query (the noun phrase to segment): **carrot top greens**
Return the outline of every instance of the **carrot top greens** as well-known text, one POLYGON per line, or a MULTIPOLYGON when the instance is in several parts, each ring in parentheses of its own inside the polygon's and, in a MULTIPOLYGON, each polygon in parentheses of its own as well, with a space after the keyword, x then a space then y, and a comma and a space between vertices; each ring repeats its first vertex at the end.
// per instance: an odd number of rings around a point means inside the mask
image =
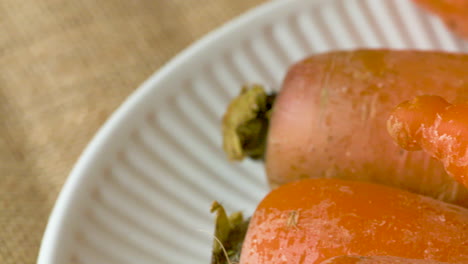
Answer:
POLYGON ((234 99, 230 104, 223 118, 223 147, 230 160, 241 160, 247 156, 254 159, 263 159, 266 146, 266 140, 270 116, 273 103, 275 98, 275 94, 268 95, 262 86, 258 85, 252 85, 243 87, 239 96, 234 99))
POLYGON ((211 212, 216 213, 215 222, 215 228, 212 255, 211 264, 225 264, 238 263, 243 242, 249 223, 249 219, 244 219, 241 212, 236 212, 227 217, 224 207, 215 201, 211 207, 211 212))

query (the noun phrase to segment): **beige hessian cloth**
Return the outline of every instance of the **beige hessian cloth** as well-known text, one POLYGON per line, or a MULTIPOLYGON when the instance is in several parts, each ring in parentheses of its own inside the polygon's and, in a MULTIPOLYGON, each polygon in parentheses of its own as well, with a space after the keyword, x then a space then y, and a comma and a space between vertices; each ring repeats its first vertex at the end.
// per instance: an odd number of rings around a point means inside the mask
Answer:
POLYGON ((185 47, 225 22, 266 0, 80 0, 76 1, 60 0, 0 0, 0 263, 35 263, 42 236, 50 213, 58 194, 72 167, 88 142, 107 118, 138 85, 185 47))

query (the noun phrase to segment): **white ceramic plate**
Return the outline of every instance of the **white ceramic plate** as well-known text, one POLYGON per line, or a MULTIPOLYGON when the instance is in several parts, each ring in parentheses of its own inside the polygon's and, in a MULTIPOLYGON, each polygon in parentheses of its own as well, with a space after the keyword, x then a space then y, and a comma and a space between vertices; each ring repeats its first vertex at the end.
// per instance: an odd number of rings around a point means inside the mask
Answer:
POLYGON ((218 200, 230 211, 241 210, 249 215, 267 191, 262 164, 248 161, 236 165, 227 162, 221 149, 220 119, 230 99, 238 93, 241 85, 248 82, 264 83, 271 89, 278 89, 288 65, 309 54, 338 49, 351 49, 359 47, 403 49, 407 48, 455 51, 468 51, 468 45, 448 32, 438 19, 422 12, 408 0, 287 0, 271 2, 251 11, 209 35, 182 53, 142 85, 120 108, 103 127, 85 151, 66 182, 50 218, 39 255, 38 264, 81 263, 152 263, 209 263, 214 218, 209 212, 211 201, 218 200))

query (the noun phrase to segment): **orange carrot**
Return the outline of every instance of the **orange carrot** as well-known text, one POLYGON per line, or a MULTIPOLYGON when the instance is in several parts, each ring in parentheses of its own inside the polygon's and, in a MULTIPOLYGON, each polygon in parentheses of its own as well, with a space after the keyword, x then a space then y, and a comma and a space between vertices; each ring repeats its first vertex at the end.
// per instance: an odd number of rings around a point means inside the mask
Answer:
POLYGON ((340 257, 335 257, 325 261, 320 264, 449 264, 445 262, 441 262, 433 260, 413 259, 404 258, 388 256, 371 256, 367 257, 361 256, 338 256, 340 257))
POLYGON ((449 29, 453 31, 459 35, 463 37, 468 38, 468 0, 412 0, 427 10, 435 14, 441 18, 449 29))
POLYGON ((345 255, 372 256, 376 255, 459 263, 468 263, 468 209, 446 203, 391 187, 361 182, 332 179, 306 179, 280 186, 269 193, 259 204, 250 221, 241 252, 240 264, 281 263, 305 263, 310 264, 319 263, 333 257, 345 255))
POLYGON ((405 151, 398 147, 388 135, 386 124, 388 115, 396 105, 409 98, 425 94, 437 94, 453 102, 468 101, 468 54, 419 51, 374 50, 358 50, 354 51, 337 51, 314 55, 301 61, 290 67, 277 96, 269 96, 258 86, 246 90, 231 103, 224 118, 224 149, 231 159, 238 160, 245 156, 264 157, 266 173, 270 184, 274 187, 302 178, 336 178, 381 183, 463 206, 468 208, 468 190, 446 173, 442 164, 422 151, 405 151), (242 105, 243 96, 247 98, 242 105))
POLYGON ((447 172, 458 181, 468 187, 468 104, 464 103, 456 104, 452 105, 439 96, 420 96, 410 101, 406 101, 397 106, 390 116, 387 124, 388 130, 393 139, 403 148, 409 150, 414 150, 420 148, 442 162, 447 172))

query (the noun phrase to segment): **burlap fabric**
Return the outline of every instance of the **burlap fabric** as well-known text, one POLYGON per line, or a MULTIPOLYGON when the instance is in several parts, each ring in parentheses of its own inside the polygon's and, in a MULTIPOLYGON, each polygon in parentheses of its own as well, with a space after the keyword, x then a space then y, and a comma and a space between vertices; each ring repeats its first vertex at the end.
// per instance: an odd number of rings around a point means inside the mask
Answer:
POLYGON ((91 138, 108 117, 137 86, 172 57, 194 41, 223 23, 266 0, 81 0, 77 1, 57 0, 0 0, 0 263, 35 263, 43 233, 54 202, 73 165, 91 138))

